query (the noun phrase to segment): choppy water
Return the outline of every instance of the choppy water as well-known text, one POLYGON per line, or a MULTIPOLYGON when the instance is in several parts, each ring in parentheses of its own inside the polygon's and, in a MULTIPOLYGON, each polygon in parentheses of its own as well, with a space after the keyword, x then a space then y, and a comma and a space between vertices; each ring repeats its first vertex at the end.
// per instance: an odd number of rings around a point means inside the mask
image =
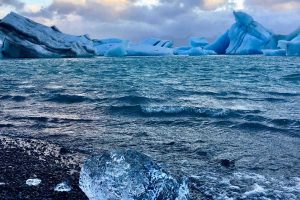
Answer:
POLYGON ((195 189, 216 199, 300 199, 300 58, 290 58, 222 56, 210 57, 122 58, 15 60, 0 60, 0 134, 43 139, 63 145, 73 149, 89 152, 99 152, 124 147, 135 149, 148 154, 172 173, 189 176, 193 180, 195 189), (235 160, 235 167, 227 169, 218 164, 220 159, 235 160))

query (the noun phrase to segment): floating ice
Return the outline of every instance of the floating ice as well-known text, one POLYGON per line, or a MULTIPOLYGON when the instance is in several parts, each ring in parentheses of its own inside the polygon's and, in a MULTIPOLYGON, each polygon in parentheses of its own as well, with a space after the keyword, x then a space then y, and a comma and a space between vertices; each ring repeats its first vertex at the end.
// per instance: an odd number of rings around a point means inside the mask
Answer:
POLYGON ((143 45, 147 45, 160 47, 171 48, 172 48, 173 44, 173 41, 168 40, 164 40, 156 38, 149 38, 144 40, 140 43, 143 45))
POLYGON ((119 150, 108 153, 105 153, 100 156, 95 156, 88 159, 84 164, 81 170, 79 183, 80 187, 90 200, 124 200, 147 199, 153 199, 170 200, 168 199, 184 200, 188 199, 188 189, 185 183, 180 184, 171 176, 165 172, 147 156, 132 150, 119 150))
POLYGON ((243 198, 249 198, 255 196, 260 197, 258 196, 265 195, 265 189, 261 186, 256 183, 253 186, 253 190, 245 192, 243 196, 243 198))
POLYGON ((74 36, 62 33, 54 27, 48 27, 37 23, 31 20, 12 12, 2 19, 0 23, 0 32, 5 33, 5 38, 3 42, 3 53, 5 57, 20 58, 28 57, 31 58, 56 57, 84 57, 93 56, 95 53, 93 47, 93 42, 86 36, 74 36))
POLYGON ((29 186, 38 186, 41 182, 41 180, 36 178, 34 179, 30 179, 26 180, 26 184, 29 186))
POLYGON ((201 37, 191 37, 190 40, 190 45, 193 47, 203 47, 209 44, 207 40, 205 38, 201 37))
POLYGON ((212 50, 216 52, 218 54, 224 54, 226 53, 226 49, 227 49, 230 43, 230 40, 228 36, 228 31, 226 32, 222 35, 217 38, 212 44, 207 45, 204 49, 208 50, 212 50))
POLYGON ((300 56, 300 34, 288 43, 287 44, 287 55, 290 56, 300 56))
POLYGON ((143 44, 140 44, 136 45, 129 45, 129 47, 127 49, 127 55, 130 56, 168 56, 173 55, 173 49, 163 47, 153 46, 143 44))
POLYGON ((72 190, 72 188, 69 184, 68 182, 61 182, 63 183, 59 183, 54 189, 54 191, 61 192, 68 192, 72 190))
POLYGON ((182 47, 178 47, 174 49, 174 55, 188 55, 190 50, 192 47, 186 46, 182 47))
POLYGON ((261 50, 271 39, 273 34, 256 21, 254 21, 252 17, 246 13, 242 12, 234 12, 236 23, 232 25, 232 27, 214 42, 206 47, 205 49, 213 50, 219 54, 224 54, 224 53, 228 54, 241 55, 258 54, 262 54, 261 50))
POLYGON ((127 40, 123 40, 118 38, 110 38, 106 39, 98 40, 93 40, 95 51, 96 55, 100 56, 104 56, 109 51, 113 49, 118 48, 121 46, 127 46, 128 42, 127 40))
POLYGON ((187 55, 192 56, 199 56, 206 55, 202 48, 200 47, 197 47, 193 48, 189 50, 189 54, 187 55))
POLYGON ((251 16, 243 12, 234 12, 234 17, 235 15, 236 22, 229 30, 228 35, 230 39, 230 43, 226 51, 227 54, 240 54, 244 55, 253 54, 260 54, 262 53, 261 49, 268 43, 272 36, 272 33, 257 22, 253 20, 251 16))
POLYGON ((106 57, 123 57, 127 55, 127 53, 124 45, 121 44, 121 45, 116 46, 107 51, 105 54, 106 57))
POLYGON ((266 50, 262 50, 263 54, 266 56, 286 56, 286 50, 282 49, 264 49, 266 50))

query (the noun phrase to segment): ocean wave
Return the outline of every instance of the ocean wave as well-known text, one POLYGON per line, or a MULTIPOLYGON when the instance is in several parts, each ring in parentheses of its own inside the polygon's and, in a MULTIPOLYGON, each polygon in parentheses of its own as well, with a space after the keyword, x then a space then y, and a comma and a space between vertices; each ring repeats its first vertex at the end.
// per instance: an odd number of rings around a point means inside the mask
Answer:
POLYGON ((113 100, 121 103, 140 104, 144 103, 159 102, 163 101, 163 100, 158 98, 154 98, 139 96, 131 95, 127 95, 129 96, 125 96, 114 98, 113 99, 113 100))
POLYGON ((45 101, 67 104, 79 103, 86 102, 86 101, 89 102, 93 100, 85 96, 78 95, 62 94, 57 94, 53 95, 45 101))
POLYGON ((199 108, 194 107, 182 106, 144 106, 140 105, 130 106, 125 105, 123 106, 110 106, 110 111, 114 113, 118 113, 130 115, 141 115, 145 116, 166 117, 180 117, 184 116, 199 117, 203 117, 226 118, 236 118, 241 117, 246 114, 253 113, 258 113, 261 111, 257 110, 235 110, 231 109, 211 108, 203 108, 199 107, 199 108))
POLYGON ((300 81, 300 73, 294 73, 296 74, 291 74, 283 76, 282 79, 286 81, 292 82, 296 82, 295 83, 300 81))
POLYGON ((4 96, 0 96, 0 100, 11 100, 17 102, 21 102, 26 100, 26 97, 25 96, 15 95, 2 95, 4 96))

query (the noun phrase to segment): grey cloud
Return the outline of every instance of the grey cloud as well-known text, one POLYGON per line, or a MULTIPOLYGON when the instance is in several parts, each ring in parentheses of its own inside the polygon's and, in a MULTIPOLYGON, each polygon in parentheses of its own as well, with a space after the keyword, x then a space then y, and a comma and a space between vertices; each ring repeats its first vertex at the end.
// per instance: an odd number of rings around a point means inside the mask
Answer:
MULTIPOLYGON (((232 14, 230 9, 219 11, 210 11, 205 8, 202 0, 160 0, 160 4, 150 8, 146 6, 135 6, 136 0, 130 0, 124 9, 120 10, 114 10, 117 8, 98 2, 100 1, 87 0, 85 4, 79 6, 73 3, 66 3, 55 1, 49 6, 36 13, 27 13, 23 12, 23 14, 34 19, 44 18, 51 19, 60 19, 57 25, 61 30, 69 33, 78 34, 89 33, 93 38, 116 37, 126 38, 137 41, 147 37, 157 37, 175 40, 177 45, 187 43, 187 39, 191 36, 204 36, 211 40, 226 31, 234 21, 232 14), (82 21, 75 22, 70 22, 67 17, 70 14, 81 17, 82 21)), ((282 13, 275 12, 271 9, 271 5, 279 5, 280 3, 293 2, 295 1, 271 0, 262 1, 258 0, 245 0, 246 11, 250 13, 255 19, 276 32, 285 33, 290 32, 298 26, 299 13, 299 9, 289 12, 282 13), (269 2, 267 6, 263 2, 269 2)))
POLYGON ((24 7, 24 3, 21 2, 17 0, 0 0, 0 6, 5 6, 9 5, 7 6, 12 6, 18 9, 22 9, 24 7))

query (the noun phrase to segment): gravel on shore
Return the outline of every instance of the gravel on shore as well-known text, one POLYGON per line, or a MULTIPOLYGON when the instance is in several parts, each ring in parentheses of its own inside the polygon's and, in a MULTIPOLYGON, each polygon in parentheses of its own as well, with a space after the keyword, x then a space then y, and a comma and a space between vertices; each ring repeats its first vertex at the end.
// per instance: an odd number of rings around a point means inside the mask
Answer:
POLYGON ((0 135, 0 199, 10 200, 25 199, 35 200, 48 199, 46 200, 62 199, 66 200, 70 199, 83 200, 88 199, 78 186, 80 167, 86 155, 70 151, 64 148, 45 142, 37 140, 29 139, 13 138, 0 135), (69 192, 58 192, 53 189, 62 182, 68 183, 73 189, 69 192), (30 186, 25 183, 29 179, 40 179, 41 183, 36 186, 30 186))

